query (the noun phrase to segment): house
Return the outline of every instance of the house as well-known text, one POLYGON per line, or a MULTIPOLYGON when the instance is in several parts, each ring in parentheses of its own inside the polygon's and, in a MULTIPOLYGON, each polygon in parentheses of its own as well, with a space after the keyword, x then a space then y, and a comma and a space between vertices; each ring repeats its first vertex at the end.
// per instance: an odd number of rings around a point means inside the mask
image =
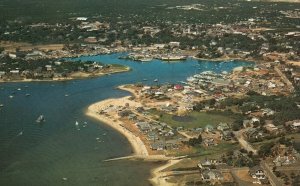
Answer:
POLYGON ((296 158, 293 156, 282 156, 279 155, 273 160, 273 164, 274 162, 275 166, 279 166, 290 165, 296 162, 296 158))
POLYGON ((133 114, 129 114, 128 117, 129 120, 136 120, 137 119, 137 115, 133 114))
POLYGON ((85 21, 89 18, 85 17, 77 17, 76 20, 79 21, 85 21))
POLYGON ((296 131, 300 130, 300 120, 292 120, 294 121, 289 121, 285 123, 285 126, 290 128, 292 130, 296 131))
POLYGON ((16 53, 9 53, 8 56, 12 59, 18 58, 17 57, 16 53))
POLYGON ((201 169, 210 169, 213 164, 212 161, 206 158, 206 159, 199 162, 197 166, 201 169))
POLYGON ((201 173, 201 177, 204 182, 210 182, 215 181, 222 180, 224 179, 222 173, 220 171, 216 170, 206 170, 201 173))
POLYGON ((214 140, 213 138, 207 138, 203 140, 203 144, 208 147, 209 146, 213 146, 217 145, 214 140))
POLYGON ((253 127, 251 121, 249 120, 243 120, 243 126, 244 128, 253 127))
POLYGON ((263 111, 262 114, 268 116, 274 115, 275 113, 276 112, 268 108, 261 110, 263 111))
POLYGON ((256 165, 258 166, 255 166, 251 168, 250 167, 249 173, 251 177, 255 179, 260 179, 258 180, 262 179, 266 179, 266 178, 265 174, 263 170, 260 166, 256 165))
POLYGON ((98 41, 96 37, 88 37, 84 39, 85 42, 90 43, 94 43, 98 42, 98 41))
POLYGON ((45 65, 46 70, 48 71, 52 71, 52 65, 45 65))
POLYGON ((0 78, 4 76, 6 73, 5 71, 0 71, 0 78))
POLYGON ((204 132, 213 132, 214 131, 214 127, 211 125, 206 125, 204 130, 206 131, 204 132))
POLYGON ((121 117, 126 117, 130 115, 131 114, 133 113, 129 110, 123 110, 119 112, 118 111, 118 115, 121 117))
POLYGON ((166 146, 165 144, 166 149, 178 149, 179 148, 179 144, 181 144, 181 142, 180 142, 176 139, 174 140, 170 140, 166 141, 166 146))
POLYGON ((219 123, 217 126, 217 130, 222 131, 229 130, 230 128, 228 124, 226 123, 219 123))
POLYGON ((17 75, 21 72, 18 70, 12 70, 9 72, 13 75, 17 75))
POLYGON ((136 125, 143 133, 146 133, 150 131, 151 129, 151 127, 149 123, 147 122, 137 122, 136 125))
POLYGON ((279 128, 278 127, 274 125, 272 120, 266 120, 265 123, 264 127, 268 133, 273 134, 278 134, 279 132, 279 128))
POLYGON ((252 123, 250 124, 255 124, 255 123, 259 124, 260 122, 259 118, 253 117, 250 122, 252 123))
POLYGON ((154 150, 161 151, 159 150, 164 150, 164 149, 165 146, 163 142, 154 142, 156 143, 152 143, 150 146, 151 149, 154 150))
POLYGON ((231 131, 227 131, 229 130, 225 131, 222 131, 222 139, 226 141, 227 141, 231 140, 233 136, 233 132, 231 131))
POLYGON ((258 130, 259 129, 253 128, 251 128, 245 132, 244 133, 244 134, 246 138, 251 140, 252 139, 256 139, 263 138, 264 136, 263 132, 258 130))
POLYGON ((181 85, 175 85, 174 88, 176 90, 183 90, 185 88, 181 85))
POLYGON ((172 48, 181 46, 180 45, 180 42, 169 42, 169 46, 172 48))
POLYGON ((54 64, 58 66, 62 64, 63 63, 59 61, 55 61, 54 64))
POLYGON ((157 133, 152 131, 147 134, 147 139, 150 141, 154 141, 159 139, 157 133))

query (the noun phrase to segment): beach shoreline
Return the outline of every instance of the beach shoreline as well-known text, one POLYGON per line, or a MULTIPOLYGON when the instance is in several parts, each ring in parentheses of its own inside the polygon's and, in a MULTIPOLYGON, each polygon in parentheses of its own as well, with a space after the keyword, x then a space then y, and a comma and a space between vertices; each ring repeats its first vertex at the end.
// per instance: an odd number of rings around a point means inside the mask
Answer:
POLYGON ((145 156, 145 157, 149 155, 147 150, 144 144, 141 140, 141 139, 131 132, 124 127, 122 126, 122 122, 118 121, 118 120, 107 117, 104 115, 100 115, 99 112, 102 109, 111 105, 114 105, 122 103, 131 102, 129 99, 131 96, 125 96, 127 97, 112 99, 107 99, 93 104, 88 107, 85 113, 87 115, 113 128, 125 136, 131 145, 134 151, 133 155, 145 156))
POLYGON ((175 159, 172 157, 167 157, 164 155, 150 155, 143 141, 136 135, 124 127, 116 114, 111 117, 100 113, 101 110, 107 108, 112 106, 110 105, 118 106, 128 104, 131 106, 141 106, 141 104, 132 100, 132 96, 137 98, 138 94, 132 89, 125 86, 129 86, 130 85, 124 85, 116 87, 119 89, 130 92, 133 95, 119 98, 114 98, 108 99, 94 103, 88 106, 88 107, 85 111, 86 115, 99 121, 113 128, 126 137, 130 144, 133 150, 133 154, 132 154, 127 157, 135 157, 141 159, 145 161, 166 161, 166 163, 151 170, 150 169, 151 177, 149 178, 149 182, 156 186, 164 185, 162 186, 172 186, 176 184, 167 182, 163 170, 177 163, 182 160, 175 159))

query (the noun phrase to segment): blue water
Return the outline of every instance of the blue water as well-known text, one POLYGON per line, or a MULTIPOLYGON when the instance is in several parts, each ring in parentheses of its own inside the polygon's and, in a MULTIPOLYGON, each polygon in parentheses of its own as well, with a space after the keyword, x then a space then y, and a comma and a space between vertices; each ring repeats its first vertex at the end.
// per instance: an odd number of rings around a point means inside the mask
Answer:
POLYGON ((84 111, 89 104, 108 98, 130 95, 126 92, 115 89, 117 85, 140 82, 144 79, 149 79, 144 83, 154 84, 153 79, 159 79, 159 83, 184 81, 189 76, 202 71, 211 70, 216 72, 229 71, 238 66, 254 65, 253 63, 236 61, 232 62, 218 62, 200 61, 189 59, 183 62, 166 63, 158 60, 148 63, 138 63, 131 61, 118 59, 119 56, 125 54, 119 54, 79 57, 71 60, 87 60, 100 61, 108 64, 115 63, 129 66, 133 69, 129 72, 110 75, 92 79, 57 82, 8 83, 0 83, 0 104, 4 104, 4 108, 0 108, 0 185, 27 185, 31 186, 50 185, 150 185, 147 180, 150 175, 149 171, 155 164, 135 161, 102 162, 108 158, 129 155, 132 151, 127 139, 112 129, 84 115, 84 111), (89 125, 85 128, 81 127, 80 131, 76 130, 75 121, 83 122, 87 121, 89 125), (42 125, 38 125, 35 121, 40 114, 45 114, 46 122, 42 125), (8 97, 15 91, 13 99, 8 97), (99 143, 95 138, 100 138, 103 142, 99 143), (25 97, 28 92, 31 96, 25 97), (17 135, 22 131, 23 135, 17 135), (67 181, 62 180, 65 176, 67 181))

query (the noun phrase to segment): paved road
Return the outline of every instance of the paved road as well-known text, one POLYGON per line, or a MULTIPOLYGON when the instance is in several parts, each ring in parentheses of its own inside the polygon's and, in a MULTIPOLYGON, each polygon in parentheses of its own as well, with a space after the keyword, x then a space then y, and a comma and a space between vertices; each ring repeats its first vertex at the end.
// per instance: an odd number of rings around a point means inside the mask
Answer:
POLYGON ((271 169, 267 163, 263 161, 261 161, 261 164, 260 164, 264 171, 266 176, 267 176, 272 186, 283 186, 283 185, 277 177, 276 177, 271 169))
POLYGON ((237 139, 240 144, 245 150, 253 152, 256 156, 257 155, 257 151, 249 142, 245 140, 242 134, 244 133, 246 129, 242 129, 233 133, 235 134, 235 135, 237 139))

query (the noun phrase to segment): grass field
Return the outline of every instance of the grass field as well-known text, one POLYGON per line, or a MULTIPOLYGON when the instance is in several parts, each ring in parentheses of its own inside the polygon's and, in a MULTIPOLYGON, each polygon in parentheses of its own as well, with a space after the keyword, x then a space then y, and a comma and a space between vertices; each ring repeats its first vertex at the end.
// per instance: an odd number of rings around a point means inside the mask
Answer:
POLYGON ((193 159, 194 161, 198 161, 203 159, 207 157, 212 158, 218 158, 223 154, 231 150, 235 150, 239 148, 239 144, 238 143, 222 142, 216 146, 205 147, 201 146, 192 147, 189 151, 180 152, 173 150, 175 151, 168 151, 169 155, 178 156, 187 155, 193 159))
POLYGON ((234 118, 220 114, 214 114, 203 112, 193 112, 189 113, 186 117, 190 118, 190 120, 188 121, 177 121, 173 119, 173 115, 168 114, 157 111, 153 111, 153 113, 159 116, 160 116, 159 119, 160 122, 164 122, 173 127, 178 127, 183 126, 186 128, 192 128, 205 127, 206 125, 210 125, 215 126, 221 122, 232 123, 234 120, 234 118))

